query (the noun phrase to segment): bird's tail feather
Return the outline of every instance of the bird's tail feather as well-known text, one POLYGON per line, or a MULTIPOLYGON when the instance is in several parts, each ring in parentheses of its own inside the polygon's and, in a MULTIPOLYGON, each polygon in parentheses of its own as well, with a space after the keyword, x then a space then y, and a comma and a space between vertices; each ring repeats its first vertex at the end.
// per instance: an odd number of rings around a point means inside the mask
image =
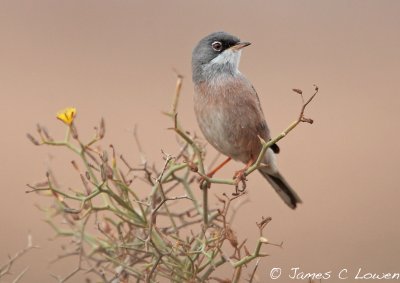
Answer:
POLYGON ((302 203, 302 201, 295 191, 294 191, 284 178, 279 172, 270 173, 266 170, 260 169, 260 173, 265 177, 272 186, 282 199, 290 208, 295 209, 297 205, 297 203, 302 203))

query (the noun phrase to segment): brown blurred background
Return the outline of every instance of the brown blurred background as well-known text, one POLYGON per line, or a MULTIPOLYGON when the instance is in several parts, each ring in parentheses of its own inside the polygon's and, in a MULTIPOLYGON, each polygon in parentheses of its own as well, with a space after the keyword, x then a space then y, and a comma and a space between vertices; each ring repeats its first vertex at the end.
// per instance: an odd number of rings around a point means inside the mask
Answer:
MULTIPOLYGON (((111 142, 135 164, 140 161, 131 132, 136 123, 149 160, 162 164, 160 148, 168 152, 176 149, 175 136, 167 130, 171 123, 160 111, 168 109, 175 85, 174 67, 185 76, 179 114, 184 127, 199 132, 192 109, 191 50, 200 38, 213 31, 225 30, 253 43, 243 51, 241 69, 256 87, 271 129, 275 134, 282 130, 298 115, 300 100, 290 89, 296 87, 311 95, 314 82, 320 86, 320 93, 306 113, 316 121, 313 125, 303 124, 281 142, 280 166, 286 177, 305 202, 294 212, 287 208, 258 173, 251 176, 248 185, 250 202, 242 208, 234 226, 240 239, 248 238, 250 248, 257 237, 256 223, 262 215, 274 218, 267 229, 267 237, 274 243, 284 242, 284 248, 269 247, 265 250, 272 256, 264 259, 258 274, 261 282, 269 281, 269 270, 275 266, 283 269, 280 282, 287 282, 290 268, 297 267, 306 272, 333 272, 333 282, 338 281, 335 271, 348 268, 351 279, 360 267, 365 272, 379 273, 400 272, 399 173, 400 151, 398 147, 400 113, 399 79, 400 75, 400 1, 394 1, 186 1, 24 1, 2 0, 0 4, 0 108, 1 134, 0 263, 7 261, 7 256, 24 247, 29 230, 42 249, 33 251, 15 265, 15 274, 29 264, 30 268, 22 282, 54 282, 49 273, 65 274, 75 266, 73 261, 52 265, 47 264, 60 253, 59 242, 47 241, 55 233, 42 221, 43 215, 34 205, 43 201, 34 194, 25 195, 25 184, 41 180, 48 167, 56 166, 59 158, 72 158, 54 149, 34 147, 25 137, 26 132, 34 133, 36 122, 46 125, 54 137, 63 137, 64 127, 53 117, 58 110, 71 105, 78 109, 80 132, 89 133, 103 116, 107 124, 107 142, 111 142)), ((74 172, 57 171, 62 183, 66 184, 74 172)), ((243 165, 234 163, 220 174, 228 176, 243 165)), ((215 185, 216 192, 230 192, 231 187, 215 185)))

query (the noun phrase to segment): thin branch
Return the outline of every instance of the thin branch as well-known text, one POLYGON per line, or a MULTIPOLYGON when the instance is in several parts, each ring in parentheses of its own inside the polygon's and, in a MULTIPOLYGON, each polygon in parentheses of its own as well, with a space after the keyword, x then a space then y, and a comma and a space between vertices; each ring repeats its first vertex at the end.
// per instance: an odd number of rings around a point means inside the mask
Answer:
POLYGON ((29 266, 27 267, 18 274, 16 278, 12 281, 12 283, 16 283, 20 281, 21 278, 22 280, 22 278, 29 269, 29 266))
POLYGON ((249 283, 252 283, 255 277, 255 275, 259 265, 260 260, 259 258, 256 262, 255 266, 251 274, 249 279, 249 283))
POLYGON ((246 170, 245 174, 246 176, 248 175, 259 168, 260 168, 261 164, 264 159, 264 156, 268 148, 283 138, 295 128, 302 122, 313 123, 313 120, 304 117, 304 113, 307 106, 314 98, 317 94, 319 90, 319 89, 316 85, 315 87, 315 91, 311 97, 302 105, 300 113, 298 119, 295 121, 290 125, 280 134, 274 138, 267 142, 265 141, 260 137, 259 138, 262 145, 262 149, 255 163, 246 170))
MULTIPOLYGON (((40 248, 39 246, 35 245, 33 245, 32 241, 32 237, 29 233, 28 235, 28 241, 27 246, 23 249, 17 252, 14 256, 11 257, 10 256, 8 261, 0 267, 0 278, 1 278, 10 272, 12 266, 16 260, 17 260, 25 254, 32 249, 36 249, 40 248)), ((21 276, 25 273, 27 269, 24 271, 23 271, 21 276)))
POLYGON ((260 253, 260 252, 262 244, 267 244, 268 242, 268 240, 266 238, 262 237, 260 237, 257 243, 257 245, 255 251, 254 250, 253 254, 246 256, 240 260, 234 263, 233 262, 233 267, 236 268, 240 267, 248 263, 254 259, 260 257, 267 256, 260 253))

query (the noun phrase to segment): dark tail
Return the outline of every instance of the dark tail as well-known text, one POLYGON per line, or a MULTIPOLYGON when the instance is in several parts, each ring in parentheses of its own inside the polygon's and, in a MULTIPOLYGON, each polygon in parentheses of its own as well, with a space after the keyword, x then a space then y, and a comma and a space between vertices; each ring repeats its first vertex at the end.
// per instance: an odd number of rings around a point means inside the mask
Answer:
POLYGON ((260 172, 268 181, 279 195, 282 199, 290 208, 295 209, 297 205, 297 203, 302 203, 301 199, 300 198, 297 194, 291 187, 284 178, 279 172, 275 172, 272 174, 270 174, 264 170, 261 169, 260 172))

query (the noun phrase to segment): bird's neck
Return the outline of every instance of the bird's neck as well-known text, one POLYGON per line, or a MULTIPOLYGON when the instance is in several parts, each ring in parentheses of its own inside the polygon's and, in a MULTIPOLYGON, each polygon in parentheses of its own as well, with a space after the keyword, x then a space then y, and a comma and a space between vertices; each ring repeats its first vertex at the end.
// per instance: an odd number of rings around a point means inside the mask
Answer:
POLYGON ((198 65, 193 68, 193 80, 195 83, 206 82, 211 85, 219 83, 224 80, 228 80, 233 79, 240 75, 239 66, 241 51, 235 51, 227 50, 216 57, 208 63, 202 65, 198 65))
POLYGON ((193 73, 193 81, 196 83, 207 83, 211 87, 217 85, 223 84, 229 81, 234 80, 239 76, 242 76, 236 65, 232 65, 231 63, 227 62, 223 64, 210 64, 202 66, 201 68, 193 73))

